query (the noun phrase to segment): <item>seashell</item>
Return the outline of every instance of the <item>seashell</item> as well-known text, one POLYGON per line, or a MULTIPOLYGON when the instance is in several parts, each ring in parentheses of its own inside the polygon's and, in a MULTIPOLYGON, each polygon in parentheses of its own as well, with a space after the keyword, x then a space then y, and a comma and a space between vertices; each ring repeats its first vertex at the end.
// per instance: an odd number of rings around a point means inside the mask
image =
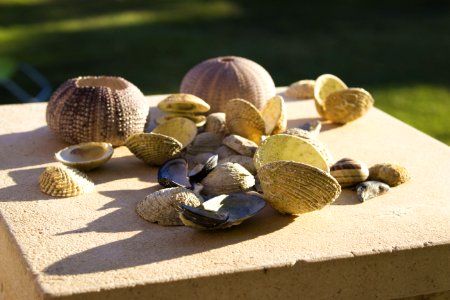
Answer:
POLYGON ((254 163, 257 170, 258 170, 264 165, 271 162, 281 160, 285 160, 299 162, 314 166, 326 172, 329 172, 329 167, 323 151, 318 150, 317 146, 312 143, 311 140, 303 139, 295 136, 284 134, 278 134, 269 137, 263 142, 254 155, 254 163))
POLYGON ((383 182, 387 184, 392 187, 399 185, 406 182, 410 179, 410 175, 406 168, 398 164, 392 163, 385 163, 381 164, 377 164, 369 168, 369 179, 383 182))
POLYGON ((215 152, 218 147, 222 144, 222 135, 210 132, 204 132, 197 135, 191 144, 187 149, 187 153, 191 155, 196 155, 202 153, 208 152, 212 153, 215 152))
POLYGON ((188 174, 189 178, 195 182, 199 182, 203 180, 218 164, 218 155, 213 155, 208 158, 204 164, 199 164, 194 167, 188 174))
POLYGON ((188 119, 184 118, 174 118, 164 123, 159 125, 153 129, 152 133, 156 133, 165 135, 173 138, 180 142, 184 148, 188 146, 194 139, 197 134, 197 128, 194 122, 188 119))
POLYGON ((233 99, 228 101, 225 108, 226 118, 226 124, 228 129, 231 134, 236 134, 253 141, 254 142, 259 145, 260 144, 262 135, 264 135, 265 131, 265 124, 260 112, 259 112, 257 108, 247 101, 242 99, 233 99))
POLYGON ((315 105, 316 109, 320 116, 325 117, 325 101, 328 96, 332 93, 338 91, 347 89, 347 86, 342 80, 335 76, 330 74, 323 74, 316 79, 314 90, 314 95, 315 105))
POLYGON ((215 153, 218 154, 219 160, 221 160, 233 155, 239 155, 239 153, 238 153, 232 149, 227 146, 223 145, 217 149, 215 153))
POLYGON ((179 155, 183 147, 181 143, 175 139, 171 137, 162 134, 154 133, 141 133, 132 136, 127 139, 126 144, 128 148, 134 155, 148 164, 157 166, 161 165, 168 160, 174 158, 179 155))
POLYGON ((317 120, 310 122, 306 122, 301 126, 299 128, 307 131, 312 135, 315 137, 317 137, 318 136, 320 132, 322 127, 322 123, 318 120, 317 120))
POLYGON ((145 97, 139 89, 131 83, 121 77, 98 76, 88 76, 69 79, 60 86, 52 95, 47 105, 46 116, 47 123, 52 132, 68 143, 73 144, 96 141, 110 143, 114 146, 123 145, 128 137, 134 134, 143 132, 149 110, 149 106, 145 97))
POLYGON ((277 134, 285 131, 287 126, 287 114, 285 105, 284 100, 281 96, 274 96, 267 101, 265 105, 261 111, 261 115, 265 123, 265 135, 277 134))
POLYGON ((178 225, 183 225, 179 217, 178 211, 181 204, 184 204, 195 207, 201 205, 203 199, 194 192, 183 187, 174 187, 157 191, 150 194, 143 200, 137 204, 136 211, 142 218, 150 222, 159 223, 157 224, 165 226, 178 225))
POLYGON ((326 99, 324 105, 325 112, 324 113, 325 118, 335 123, 339 123, 344 124, 355 120, 361 117, 367 113, 369 109, 373 106, 374 100, 370 94, 366 90, 359 88, 348 88, 350 89, 340 90, 329 94, 326 99))
POLYGON ((253 156, 256 151, 258 147, 258 145, 252 141, 238 135, 232 134, 223 139, 222 143, 235 151, 240 154, 246 156, 253 157, 253 156))
POLYGON ((236 192, 244 191, 250 188, 255 184, 255 180, 252 174, 251 174, 242 166, 236 163, 225 163, 219 165, 202 180, 201 183, 204 187, 202 192, 207 195, 218 195, 231 193, 236 192))
POLYGON ((55 153, 55 159, 65 165, 81 170, 85 171, 93 169, 98 167, 107 162, 112 156, 114 151, 112 145, 108 143, 98 142, 89 142, 70 146, 63 149, 55 153))
POLYGON ((172 159, 167 161, 159 168, 158 173, 158 183, 162 186, 167 188, 174 187, 178 187, 191 188, 191 184, 188 177, 188 165, 186 160, 182 158, 172 159))
POLYGON ((180 205, 182 210, 180 214, 181 221, 187 226, 199 229, 222 229, 241 224, 245 220, 255 215, 265 207, 266 203, 260 195, 253 193, 236 193, 228 195, 220 195, 204 202, 198 207, 193 207, 186 205, 180 205))
POLYGON ((162 116, 157 119, 156 122, 157 124, 161 124, 165 123, 170 120, 176 118, 185 118, 190 120, 194 122, 197 127, 200 127, 206 124, 206 116, 202 115, 198 115, 185 113, 170 113, 162 116))
POLYGON ((289 128, 283 133, 286 134, 291 135, 299 137, 303 139, 311 140, 315 138, 315 136, 309 131, 299 128, 289 128))
POLYGON ((264 106, 265 101, 276 94, 275 85, 270 75, 263 67, 252 61, 241 57, 231 56, 227 56, 209 59, 193 67, 183 78, 180 89, 181 93, 188 93, 196 95, 203 99, 211 105, 210 113, 219 112, 224 112, 227 101, 236 98, 244 98, 253 104, 259 109, 264 106))
POLYGON ((301 100, 308 99, 312 99, 314 98, 314 94, 315 80, 301 80, 291 84, 285 92, 285 95, 288 97, 301 100))
POLYGON ((365 163, 348 158, 343 158, 335 163, 330 169, 330 173, 339 183, 343 188, 353 186, 364 181, 368 178, 369 174, 369 169, 365 163))
POLYGON ((224 135, 228 134, 228 130, 226 126, 226 124, 225 113, 221 112, 216 112, 218 113, 213 113, 208 115, 206 119, 205 128, 205 132, 212 132, 217 134, 224 135))
POLYGON ((390 187, 386 184, 381 182, 375 181, 366 181, 361 183, 356 186, 357 197, 360 202, 363 202, 369 199, 376 197, 385 193, 389 191, 390 187))
POLYGON ((56 166, 48 166, 40 176, 40 189, 42 192, 51 196, 60 197, 70 197, 79 195, 90 192, 95 188, 95 185, 87 175, 76 169, 68 166, 60 165, 56 166))
POLYGON ((256 175, 256 169, 254 165, 253 158, 248 156, 240 155, 231 155, 227 157, 220 160, 219 163, 222 164, 227 162, 240 164, 242 166, 253 175, 256 175))
POLYGON ((172 112, 193 113, 203 113, 209 111, 210 105, 200 98, 194 95, 185 93, 179 93, 177 94, 173 94, 158 103, 157 108, 164 112, 172 112))
POLYGON ((340 194, 341 188, 338 182, 331 176, 327 173, 316 167, 292 161, 275 161, 263 165, 258 171, 258 175, 263 192, 264 198, 273 208, 283 214, 299 214, 317 210, 334 201, 340 194))

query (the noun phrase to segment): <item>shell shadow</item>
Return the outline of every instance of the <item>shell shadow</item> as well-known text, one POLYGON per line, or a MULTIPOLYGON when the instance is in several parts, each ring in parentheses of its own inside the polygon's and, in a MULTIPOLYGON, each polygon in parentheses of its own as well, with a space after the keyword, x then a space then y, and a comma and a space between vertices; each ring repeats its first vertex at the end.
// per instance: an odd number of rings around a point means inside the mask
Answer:
POLYGON ((17 170, 8 172, 8 174, 13 180, 17 184, 0 189, 0 202, 16 202, 27 201, 44 200, 55 199, 55 197, 48 196, 40 191, 39 184, 39 178, 40 174, 44 171, 45 167, 39 167, 37 168, 17 170))
POLYGON ((356 191, 354 191, 350 189, 342 189, 342 191, 340 195, 331 205, 353 205, 362 204, 357 198, 357 196, 356 191))
POLYGON ((331 130, 340 127, 341 125, 333 123, 332 123, 321 118, 315 117, 311 118, 304 118, 294 119, 288 120, 287 127, 288 128, 290 128, 299 127, 308 122, 310 123, 313 122, 318 121, 322 122, 321 132, 331 130))

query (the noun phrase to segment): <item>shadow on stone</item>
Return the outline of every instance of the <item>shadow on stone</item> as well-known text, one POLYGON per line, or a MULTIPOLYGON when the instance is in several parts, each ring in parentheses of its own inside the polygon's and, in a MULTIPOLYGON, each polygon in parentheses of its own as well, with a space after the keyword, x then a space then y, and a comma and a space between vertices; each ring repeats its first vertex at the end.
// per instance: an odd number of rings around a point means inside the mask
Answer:
MULTIPOLYGON (((299 127, 308 122, 311 123, 317 121, 321 121, 322 123, 321 132, 322 132, 334 129, 341 126, 340 125, 336 124, 335 124, 320 118, 315 117, 313 118, 303 118, 288 120, 287 127, 288 128, 290 128, 299 127)), ((319 134, 319 138, 320 140, 320 136, 319 134)))
POLYGON ((342 189, 342 191, 340 195, 331 205, 355 205, 360 204, 362 203, 358 201, 356 191, 354 191, 350 189, 342 189))
POLYGON ((44 171, 45 167, 39 167, 35 168, 21 170, 16 170, 8 172, 8 174, 14 181, 17 185, 10 186, 0 189, 0 202, 13 202, 30 201, 43 200, 54 199, 57 197, 52 197, 45 194, 40 191, 39 182, 39 178, 40 174, 44 171))

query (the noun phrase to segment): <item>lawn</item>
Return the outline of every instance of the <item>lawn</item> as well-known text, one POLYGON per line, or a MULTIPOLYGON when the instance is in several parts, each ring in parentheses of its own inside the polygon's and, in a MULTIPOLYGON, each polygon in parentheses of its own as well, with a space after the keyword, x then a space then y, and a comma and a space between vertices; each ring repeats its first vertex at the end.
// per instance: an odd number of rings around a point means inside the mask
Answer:
MULTIPOLYGON (((178 0, 80 1, 58 0, 0 0, 0 56, 31 64, 47 76, 54 88, 70 77, 82 75, 119 75, 134 83, 146 94, 177 92, 182 76, 194 65, 207 58, 230 54, 247 57, 264 66, 271 74, 279 87, 300 79, 315 78, 322 73, 331 73, 340 77, 350 86, 364 87, 374 95, 376 106, 444 142, 450 145, 450 58, 450 1, 366 1, 346 0, 327 3, 292 1, 199 0, 184 1, 178 0)), ((4 90, 0 95, 0 104, 14 101, 4 90)))

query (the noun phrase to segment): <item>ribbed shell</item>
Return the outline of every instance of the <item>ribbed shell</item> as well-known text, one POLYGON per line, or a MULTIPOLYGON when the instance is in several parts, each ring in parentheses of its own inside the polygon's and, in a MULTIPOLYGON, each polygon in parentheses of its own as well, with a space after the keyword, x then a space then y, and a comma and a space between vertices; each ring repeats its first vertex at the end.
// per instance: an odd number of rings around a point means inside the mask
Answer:
POLYGON ((195 207, 201 205, 202 199, 196 194, 190 190, 182 187, 177 187, 173 188, 168 188, 157 191, 150 194, 143 200, 139 202, 136 208, 136 212, 144 219, 150 222, 154 222, 164 226, 183 225, 179 217, 178 207, 180 203, 195 207))
POLYGON ((315 82, 314 93, 315 107, 320 116, 325 117, 325 109, 324 104, 327 97, 332 93, 341 90, 347 89, 347 86, 342 80, 335 76, 330 74, 323 74, 317 78, 315 82))
POLYGON ((182 93, 173 94, 158 103, 158 107, 161 111, 168 112, 194 113, 203 113, 209 111, 210 105, 200 98, 194 95, 190 94, 182 93))
POLYGON ((266 132, 265 130, 266 135, 276 134, 281 133, 285 131, 287 127, 287 115, 286 108, 284 100, 281 96, 275 96, 270 98, 265 105, 261 111, 261 115, 265 123, 266 132))
POLYGON ((68 80, 54 92, 47 105, 46 117, 49 128, 62 139, 71 144, 94 141, 110 143, 115 146, 123 145, 128 137, 136 133, 143 132, 149 109, 146 99, 139 89, 131 83, 120 77, 109 77, 105 76, 97 77, 76 77, 68 80))
POLYGON ((335 163, 330 169, 330 173, 339 183, 343 187, 350 187, 356 185, 361 182, 365 181, 369 175, 369 169, 365 163, 348 158, 343 158, 335 163))
POLYGON ((331 176, 327 173, 315 167, 301 163, 290 161, 275 161, 262 166, 258 171, 258 175, 263 192, 264 198, 272 207, 281 213, 286 214, 300 214, 320 209, 332 202, 340 195, 341 188, 338 182, 331 176))
POLYGON ((228 130, 226 126, 226 117, 225 113, 221 112, 216 112, 218 113, 213 113, 208 115, 206 119, 205 128, 205 132, 210 132, 218 134, 224 135, 228 134, 228 130))
POLYGON ((255 181, 254 176, 242 166, 236 163, 231 163, 227 162, 219 165, 204 178, 201 183, 204 187, 202 193, 209 195, 218 195, 231 193, 236 192, 244 191, 255 185, 255 181))
POLYGON ((134 155, 148 164, 153 165, 159 166, 168 160, 174 158, 181 152, 182 148, 182 144, 174 138, 162 134, 152 133, 141 133, 132 136, 126 140, 126 145, 128 148, 134 155))
POLYGON ((266 100, 270 98, 276 94, 275 85, 269 73, 260 65, 248 59, 234 56, 227 56, 209 59, 193 67, 183 78, 180 89, 181 93, 188 93, 193 94, 203 99, 211 105, 210 113, 221 111, 225 111, 226 102, 235 98, 242 98, 252 102, 259 110, 263 107, 266 100))
POLYGON ((285 92, 285 95, 288 97, 300 100, 307 99, 313 99, 314 97, 314 91, 315 81, 313 80, 301 80, 291 84, 285 92))
POLYGON ((410 175, 407 169, 401 165, 394 163, 384 163, 380 164, 377 164, 369 168, 369 179, 383 182, 387 184, 392 187, 399 185, 406 182, 410 180, 410 175))
POLYGON ((351 88, 343 90, 337 91, 330 94, 327 97, 324 104, 325 114, 325 118, 335 123, 347 123, 355 120, 365 115, 374 104, 374 100, 370 94, 366 90, 359 88, 351 88))
POLYGON ((57 166, 48 166, 40 176, 40 188, 42 192, 51 196, 60 197, 68 197, 77 196, 91 191, 94 189, 95 185, 87 175, 71 167, 61 165, 57 166))
POLYGON ((265 134, 265 124, 261 114, 257 108, 254 105, 247 101, 242 99, 231 99, 227 104, 225 108, 226 118, 226 123, 228 130, 230 133, 239 135, 253 141, 254 142, 259 145, 261 141, 261 137, 265 134))
POLYGON ((178 117, 167 121, 153 129, 152 133, 156 133, 165 135, 173 138, 180 142, 183 146, 183 148, 187 147, 194 139, 197 134, 197 128, 194 122, 186 118, 182 118, 178 117))

